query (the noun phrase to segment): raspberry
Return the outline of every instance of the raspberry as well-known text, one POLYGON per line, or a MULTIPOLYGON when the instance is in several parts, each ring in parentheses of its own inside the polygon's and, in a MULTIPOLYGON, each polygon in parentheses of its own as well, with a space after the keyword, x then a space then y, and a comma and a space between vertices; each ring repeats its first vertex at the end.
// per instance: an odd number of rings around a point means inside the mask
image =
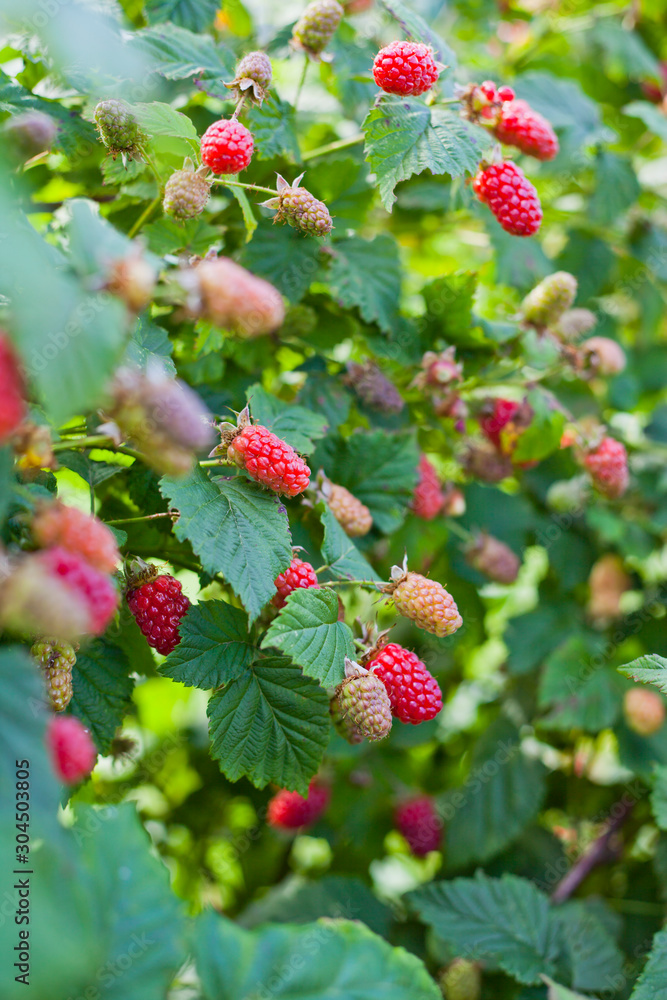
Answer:
POLYGON ((252 134, 244 125, 235 120, 226 120, 222 119, 212 124, 205 132, 201 140, 201 160, 215 175, 236 174, 248 167, 252 157, 254 146, 252 134))
POLYGON ((520 560, 510 548, 499 540, 482 531, 466 550, 466 559, 471 566, 498 583, 511 584, 516 580, 520 566, 520 560))
POLYGON ((327 483, 322 489, 332 513, 349 537, 361 537, 369 533, 372 526, 372 516, 368 508, 349 491, 339 484, 327 483))
POLYGON ((459 956, 453 960, 445 970, 441 973, 439 981, 444 1000, 480 1000, 481 994, 481 973, 479 965, 459 956))
POLYGON ((117 100, 106 100, 97 104, 94 113, 94 117, 101 140, 114 158, 120 153, 124 159, 131 159, 140 157, 139 147, 145 137, 129 107, 124 102, 117 100))
POLYGON ((414 622, 419 627, 439 637, 443 637, 454 633, 463 623, 456 604, 452 597, 441 584, 414 572, 405 572, 395 566, 392 571, 394 581, 386 590, 392 595, 397 611, 414 622))
POLYGON ((332 710, 334 720, 339 717, 346 721, 354 735, 358 734, 372 742, 384 739, 392 728, 392 716, 390 700, 384 683, 374 673, 346 658, 345 663, 345 679, 337 688, 333 700, 335 704, 332 710))
POLYGON ((519 412, 521 404, 515 401, 500 398, 496 398, 485 403, 480 412, 479 421, 480 427, 486 438, 500 451, 504 454, 509 454, 508 449, 503 446, 502 432, 519 412))
POLYGON ((163 205, 164 213, 180 221, 196 217, 202 213, 209 199, 210 193, 210 184, 202 174, 186 167, 173 173, 166 184, 163 205))
POLYGON ((511 462, 506 456, 501 454, 494 448, 488 446, 470 445, 463 458, 463 465, 469 475, 483 482, 492 483, 497 483, 512 475, 514 470, 511 462))
POLYGON ((4 124, 3 131, 7 139, 8 144, 21 154, 22 158, 30 158, 46 150, 50 150, 58 133, 58 126, 55 120, 49 115, 36 110, 32 110, 12 117, 4 124))
POLYGON ((295 25, 292 34, 292 42, 293 46, 316 58, 325 48, 335 33, 344 14, 344 8, 335 0, 315 0, 308 5, 295 25))
POLYGON ((577 279, 571 274, 564 271, 558 271, 544 278, 524 299, 521 306, 522 317, 524 321, 538 328, 549 327, 556 323, 566 311, 570 309, 575 299, 577 292, 577 279))
POLYGON ((204 260, 193 270, 182 276, 181 280, 186 286, 190 285, 198 298, 200 315, 217 326, 232 330, 244 337, 252 338, 272 332, 284 323, 285 309, 282 297, 275 287, 268 282, 256 276, 226 257, 204 260))
POLYGON ((514 146, 524 153, 543 161, 551 160, 557 155, 559 148, 558 139, 550 123, 541 115, 532 109, 526 101, 518 99, 506 101, 499 90, 498 97, 505 102, 501 109, 499 118, 493 129, 496 139, 505 144, 514 146))
POLYGON ((499 100, 503 102, 510 102, 514 100, 515 96, 514 90, 508 86, 502 86, 498 88, 496 96, 499 100))
POLYGON ((88 731, 76 717, 58 715, 51 719, 47 730, 46 739, 53 767, 59 780, 66 784, 76 784, 91 773, 97 758, 97 751, 88 731))
POLYGON ((392 714, 403 722, 415 725, 433 718, 439 713, 442 707, 442 696, 437 682, 417 655, 395 643, 388 643, 381 648, 379 652, 366 662, 366 667, 382 680, 389 696, 392 714))
POLYGON ((478 89, 487 101, 492 102, 497 99, 498 95, 495 83, 491 81, 485 81, 480 84, 478 89))
POLYGON ((0 330, 0 445, 4 444, 15 432, 23 420, 26 414, 26 405, 24 397, 24 383, 14 351, 6 335, 0 330))
POLYGON ((394 41, 380 50, 374 59, 373 74, 376 83, 384 92, 405 96, 419 96, 432 88, 439 76, 442 68, 434 60, 432 49, 424 44, 405 41, 394 41))
POLYGON ((88 621, 86 631, 96 635, 102 634, 116 611, 118 602, 118 595, 110 578, 94 568, 77 553, 70 552, 60 546, 56 546, 38 553, 37 558, 40 562, 46 575, 51 578, 52 585, 61 586, 70 593, 71 598, 86 608, 88 621))
POLYGON ((311 825, 316 822, 325 810, 328 804, 330 796, 329 789, 313 780, 309 787, 308 793, 305 798, 295 791, 281 790, 269 801, 267 813, 267 821, 270 826, 281 829, 292 830, 311 825))
POLYGON ((182 592, 182 584, 169 574, 155 575, 151 572, 148 580, 135 588, 131 587, 126 594, 127 603, 149 645, 166 657, 180 643, 179 625, 190 606, 190 601, 182 592))
POLYGON ((597 319, 594 313, 587 309, 583 308, 574 308, 566 311, 552 328, 552 332, 565 341, 571 341, 586 333, 595 327, 597 319))
POLYGON ((623 710, 627 724, 633 731, 642 736, 651 736, 661 728, 665 719, 665 707, 664 702, 658 693, 642 687, 633 687, 624 694, 623 710))
POLYGON ((404 407, 404 401, 394 384, 384 375, 379 367, 370 360, 362 364, 351 362, 347 362, 347 372, 342 381, 354 390, 362 403, 369 407, 385 413, 400 413, 404 407))
POLYGON ((626 449, 621 443, 610 437, 605 437, 599 445, 584 456, 584 464, 590 474, 594 484, 601 493, 611 499, 620 498, 627 488, 629 480, 626 449))
POLYGON ((346 714, 343 709, 338 698, 334 696, 330 701, 330 713, 335 729, 346 741, 352 745, 356 745, 362 742, 364 738, 364 734, 356 727, 350 715, 346 714))
POLYGON ((297 589, 319 589, 318 579, 311 564, 294 556, 289 567, 275 579, 277 593, 272 602, 276 607, 281 608, 285 607, 287 597, 297 589))
POLYGON ((273 75, 271 61, 264 51, 251 51, 242 58, 236 68, 235 79, 224 86, 235 91, 237 99, 247 96, 261 105, 271 84, 273 75))
POLYGON ((519 168, 511 160, 482 168, 473 180, 473 189, 479 200, 488 205, 504 230, 516 236, 532 236, 539 230, 542 219, 542 209, 536 189, 519 168))
POLYGON ((620 616, 622 612, 620 604, 623 594, 631 588, 631 580, 623 567, 623 561, 619 556, 609 553, 599 558, 593 566, 589 578, 589 598, 587 606, 587 613, 593 620, 603 623, 620 616))
POLYGON ((304 175, 303 172, 291 185, 278 173, 277 178, 277 186, 278 196, 261 203, 263 207, 277 210, 274 222, 287 224, 303 232, 320 237, 329 234, 333 228, 332 218, 326 205, 299 185, 304 175))
POLYGON ((626 355, 621 346, 615 341, 607 337, 595 336, 584 341, 581 347, 587 362, 597 375, 612 376, 618 374, 626 368, 626 355))
POLYGON ((434 467, 425 455, 421 455, 419 463, 419 481, 415 489, 410 506, 417 517, 426 520, 433 520, 442 509, 445 498, 441 488, 438 475, 434 467))
POLYGON ((115 570, 120 557, 115 537, 108 527, 95 516, 89 515, 78 509, 56 501, 39 509, 34 519, 32 528, 34 537, 39 546, 45 548, 58 545, 70 552, 79 555, 100 572, 110 574, 115 570))
POLYGON ((412 853, 418 856, 424 856, 431 852, 439 849, 442 837, 443 823, 434 806, 432 799, 426 796, 419 796, 405 802, 398 806, 395 813, 395 820, 397 828, 407 841, 412 853))
POLYGON ((41 639, 33 644, 30 652, 44 671, 48 694, 53 708, 57 713, 65 710, 71 700, 73 694, 72 675, 72 669, 76 662, 76 656, 74 648, 68 643, 58 641, 54 639, 41 639))
POLYGON ((117 370, 111 389, 112 402, 106 412, 118 429, 138 446, 149 463, 159 472, 169 475, 185 475, 191 470, 196 453, 210 445, 213 437, 213 418, 197 394, 184 383, 169 376, 159 361, 150 359, 145 371, 125 366, 117 370))
POLYGON ((293 448, 264 426, 248 424, 235 436, 228 449, 229 460, 246 471, 252 478, 276 493, 295 496, 305 491, 310 484, 310 469, 293 448))

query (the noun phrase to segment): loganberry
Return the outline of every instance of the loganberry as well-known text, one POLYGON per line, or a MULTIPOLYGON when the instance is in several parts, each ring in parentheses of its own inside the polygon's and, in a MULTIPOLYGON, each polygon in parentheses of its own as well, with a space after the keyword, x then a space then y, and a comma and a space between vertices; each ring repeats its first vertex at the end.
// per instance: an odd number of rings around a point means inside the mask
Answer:
POLYGON ((287 597, 297 589, 319 589, 319 583, 314 569, 310 563, 295 556, 287 570, 280 574, 275 581, 277 593, 272 602, 276 607, 281 608, 285 606, 287 597))
POLYGON ((76 717, 69 715, 57 715, 51 719, 47 730, 46 739, 53 767, 58 779, 65 784, 76 784, 90 774, 96 762, 97 751, 88 731, 76 717))
POLYGON ((172 576, 168 574, 153 575, 153 571, 149 571, 148 579, 136 586, 129 588, 126 597, 128 605, 149 645, 162 655, 167 656, 180 642, 179 624, 190 607, 190 601, 182 592, 182 584, 172 576))
POLYGON ((254 141, 251 133, 243 124, 233 119, 228 120, 222 119, 208 127, 201 140, 201 160, 215 175, 236 174, 248 167, 252 157, 254 146, 254 141))
POLYGON ((400 804, 397 808, 395 814, 395 821, 398 830, 405 838, 413 854, 420 856, 424 856, 430 852, 439 849, 441 843, 443 828, 443 822, 436 810, 432 799, 427 796, 419 796, 400 804))
POLYGON ((502 227, 511 234, 519 236, 532 236, 539 230, 542 219, 542 210, 537 191, 518 166, 511 161, 505 161, 497 164, 492 164, 481 169, 473 180, 473 189, 480 201, 488 205, 502 227))
POLYGON ((314 780, 310 784, 307 796, 303 797, 298 792, 281 789, 269 802, 267 814, 267 823, 274 828, 289 830, 294 830, 309 826, 316 822, 325 810, 330 798, 330 793, 328 788, 314 780))
POLYGON ((373 73, 376 84, 386 92, 403 96, 415 96, 420 95, 431 89, 441 72, 441 67, 435 61, 432 49, 424 44, 405 41, 394 41, 380 50, 374 60, 373 73))
POLYGON ((386 643, 365 665, 383 682, 389 696, 392 714, 403 722, 415 725, 433 718, 439 713, 442 707, 442 695, 437 682, 417 655, 395 643, 386 643))

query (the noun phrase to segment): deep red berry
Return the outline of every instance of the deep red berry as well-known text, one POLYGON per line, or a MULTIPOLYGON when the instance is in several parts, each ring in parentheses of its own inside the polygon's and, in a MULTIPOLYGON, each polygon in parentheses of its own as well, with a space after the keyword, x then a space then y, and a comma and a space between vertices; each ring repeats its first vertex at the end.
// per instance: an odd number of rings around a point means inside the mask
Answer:
POLYGON ((24 419, 26 412, 26 406, 24 398, 24 385, 15 354, 7 337, 0 331, 0 445, 4 444, 12 435, 24 419))
POLYGON ((209 167, 213 173, 218 175, 239 173, 249 165, 253 153, 254 143, 252 135, 248 129, 238 121, 222 119, 212 124, 206 131, 201 140, 201 155, 202 163, 209 167))
POLYGON ((431 88, 437 80, 441 71, 434 59, 432 50, 424 44, 404 41, 395 41, 380 50, 374 60, 373 73, 376 84, 386 92, 403 96, 423 94, 431 88))
POLYGON ((97 756, 97 751, 88 731, 76 717, 59 715, 52 718, 47 729, 47 744, 55 772, 60 781, 67 784, 75 784, 87 776, 93 769, 97 756))
POLYGON ((497 96, 496 84, 492 81, 484 81, 479 85, 479 90, 486 99, 491 102, 495 101, 497 96))
POLYGON ((392 714, 405 723, 416 724, 433 719, 442 709, 442 695, 437 682, 417 655, 395 643, 387 643, 374 658, 366 663, 366 667, 383 681, 390 699, 392 714))
POLYGON ((502 106, 499 119, 493 130, 495 136, 500 142, 516 147, 525 153, 543 161, 552 160, 559 151, 558 139, 550 123, 541 115, 532 109, 528 103, 522 100, 510 100, 502 106))
POLYGON ((441 843, 443 828, 443 823, 435 808, 432 799, 426 796, 420 796, 403 803, 396 809, 395 820, 397 828, 407 841, 412 852, 418 856, 424 856, 431 851, 438 850, 441 843))
POLYGON ((479 419, 480 427, 486 438, 493 443, 498 450, 507 453, 502 446, 501 434, 503 430, 520 409, 520 403, 512 400, 497 398, 490 404, 488 412, 483 411, 479 419))
POLYGON ((72 593, 74 599, 85 607, 88 619, 88 626, 85 630, 97 635, 102 634, 115 612, 118 604, 118 595, 109 576, 98 571, 77 553, 70 552, 60 546, 56 546, 39 553, 38 558, 56 585, 62 586, 72 593))
POLYGON ((498 164, 492 164, 479 171, 473 181, 473 189, 479 200, 488 205, 503 229, 515 236, 532 236, 539 230, 542 219, 542 210, 538 194, 531 182, 526 178, 522 170, 511 161, 505 161, 498 164))
POLYGON ((246 425, 230 444, 228 454, 229 459, 242 468, 253 478, 276 493, 295 496, 305 491, 310 483, 310 469, 291 446, 265 427, 260 425, 246 425))
POLYGON ((311 564, 298 558, 294 557, 288 569, 278 576, 275 581, 277 593, 272 602, 278 608, 284 607, 288 596, 297 589, 319 589, 319 584, 315 571, 311 564))
POLYGON ((626 449, 621 443, 610 437, 605 437, 598 447, 586 454, 584 458, 584 465, 588 470, 597 489, 606 496, 613 499, 619 498, 626 490, 629 480, 626 449))
POLYGON ((311 825, 317 820, 327 807, 330 796, 328 788, 313 781, 310 785, 308 794, 305 798, 295 791, 281 790, 271 799, 268 806, 267 821, 270 826, 283 829, 292 830, 311 825))
POLYGON ((504 102, 508 102, 513 101, 515 96, 514 91, 511 87, 507 86, 503 86, 498 88, 497 97, 500 101, 504 102))
POLYGON ((127 593, 127 603, 149 645, 163 655, 167 655, 180 643, 179 625, 190 606, 190 601, 182 592, 182 584, 169 574, 163 574, 149 580, 127 593))
POLYGON ((419 481, 415 489, 410 506, 416 516, 425 520, 433 520, 442 509, 445 498, 441 488, 439 477, 433 465, 426 456, 422 454, 419 464, 419 481))
POLYGON ((33 522, 33 533, 38 546, 45 547, 59 545, 68 551, 80 555, 91 565, 103 573, 112 573, 115 569, 120 557, 115 537, 109 528, 95 516, 56 501, 38 511, 33 522))

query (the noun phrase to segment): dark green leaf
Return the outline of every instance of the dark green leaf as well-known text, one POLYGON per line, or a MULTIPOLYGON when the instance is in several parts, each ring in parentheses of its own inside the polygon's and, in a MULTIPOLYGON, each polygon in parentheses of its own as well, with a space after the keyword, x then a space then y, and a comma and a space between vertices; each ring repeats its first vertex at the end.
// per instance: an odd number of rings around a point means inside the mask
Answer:
POLYGON ((609 932, 603 925, 594 912, 588 909, 584 902, 576 900, 560 906, 554 910, 554 918, 560 922, 572 969, 572 986, 576 989, 595 991, 603 991, 616 981, 623 968, 624 958, 609 932))
POLYGON ((337 595, 330 589, 312 589, 295 590, 288 596, 286 606, 271 625, 262 641, 262 647, 274 647, 289 655, 294 662, 302 667, 304 674, 316 678, 325 688, 339 684, 344 679, 344 661, 346 656, 354 660, 355 650, 351 631, 348 625, 338 620, 339 608, 337 595))
POLYGON ((424 287, 422 292, 426 306, 426 335, 434 339, 439 337, 451 344, 464 347, 490 346, 486 337, 472 320, 472 306, 477 283, 476 274, 451 274, 436 279, 424 287))
POLYGON ((353 539, 349 538, 335 518, 328 505, 322 502, 316 508, 320 515, 324 530, 324 540, 322 546, 322 555, 332 575, 339 579, 381 580, 379 576, 356 547, 353 539))
POLYGON ((217 687, 239 677, 252 661, 255 653, 248 634, 246 614, 223 601, 212 600, 202 602, 191 607, 179 625, 180 642, 160 667, 161 673, 189 686, 195 686, 206 690, 217 687))
POLYGON ((401 283, 401 271, 397 244, 391 236, 383 234, 368 241, 356 236, 338 241, 332 251, 332 262, 327 278, 333 293, 344 308, 359 308, 362 317, 369 323, 376 322, 384 332, 390 332, 397 318, 401 283))
MULTIPOLYGON (((204 89, 213 91, 220 96, 231 99, 231 92, 224 89, 224 83, 233 80, 236 60, 233 52, 224 45, 207 34, 195 33, 198 29, 189 30, 178 26, 181 22, 171 23, 165 18, 165 22, 138 32, 134 36, 135 44, 149 55, 160 74, 170 80, 184 79, 195 76, 202 81, 204 89)), ((205 5, 197 4, 199 8, 205 10, 205 5)))
POLYGON ((169 22, 195 32, 202 32, 211 25, 219 8, 219 0, 146 0, 146 14, 150 24, 169 22))
POLYGON ((294 162, 299 162, 300 154, 294 107, 272 94, 259 106, 252 107, 248 115, 248 126, 252 131, 255 141, 256 156, 261 160, 267 160, 277 157, 282 157, 294 162))
POLYGON ((667 930, 661 930, 655 935, 647 963, 631 995, 630 1000, 659 1000, 664 989, 664 985, 667 978, 667 930))
POLYGON ((266 427, 289 444, 297 451, 306 455, 310 454, 314 447, 314 441, 323 437, 327 429, 327 423, 325 418, 301 406, 285 402, 266 392, 260 384, 256 383, 246 391, 246 397, 250 406, 252 417, 258 423, 266 427))
POLYGON ((601 225, 610 225, 638 199, 641 189, 630 160, 601 149, 597 154, 595 165, 595 187, 589 203, 590 216, 601 225))
POLYGON ((96 745, 101 753, 108 753, 113 738, 117 729, 121 725, 130 705, 134 683, 130 675, 130 664, 124 652, 103 638, 99 638, 77 653, 76 665, 73 669, 73 696, 70 704, 71 710, 91 732, 96 745))
POLYGON ((636 659, 627 664, 618 667, 619 672, 637 682, 654 684, 663 694, 667 694, 667 659, 656 654, 647 654, 636 659))
POLYGON ((320 242, 315 239, 308 239, 288 225, 275 225, 269 222, 264 222, 259 225, 250 243, 245 246, 241 258, 241 263, 254 273, 266 279, 276 286, 291 302, 299 302, 314 280, 319 268, 320 242))
POLYGON ((433 48, 436 59, 450 68, 454 68, 456 64, 456 57, 453 51, 435 31, 429 26, 425 20, 399 0, 380 0, 381 4, 397 22, 410 40, 427 44, 433 48))

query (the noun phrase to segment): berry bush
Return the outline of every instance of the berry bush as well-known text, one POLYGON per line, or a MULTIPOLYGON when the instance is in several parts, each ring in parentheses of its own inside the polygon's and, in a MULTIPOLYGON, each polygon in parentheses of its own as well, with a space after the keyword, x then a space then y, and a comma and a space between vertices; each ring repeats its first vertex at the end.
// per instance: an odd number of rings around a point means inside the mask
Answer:
POLYGON ((667 995, 667 633, 667 321, 667 85, 664 11, 659 3, 438 0, 3 0, 0 21, 0 930, 3 1000, 523 1000, 656 1000, 667 995))

